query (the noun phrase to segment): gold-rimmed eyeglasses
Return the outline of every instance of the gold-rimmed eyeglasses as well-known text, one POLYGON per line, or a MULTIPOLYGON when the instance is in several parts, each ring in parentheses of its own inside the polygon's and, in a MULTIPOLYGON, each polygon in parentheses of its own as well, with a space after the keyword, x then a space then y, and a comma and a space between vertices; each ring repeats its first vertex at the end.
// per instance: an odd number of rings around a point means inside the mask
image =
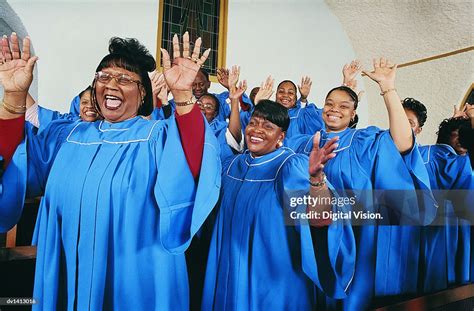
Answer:
POLYGON ((143 84, 140 82, 142 81, 132 79, 131 77, 125 74, 112 74, 101 71, 95 73, 95 77, 98 82, 105 84, 111 81, 112 78, 115 79, 118 84, 124 86, 130 85, 132 83, 137 83, 137 85, 143 84))

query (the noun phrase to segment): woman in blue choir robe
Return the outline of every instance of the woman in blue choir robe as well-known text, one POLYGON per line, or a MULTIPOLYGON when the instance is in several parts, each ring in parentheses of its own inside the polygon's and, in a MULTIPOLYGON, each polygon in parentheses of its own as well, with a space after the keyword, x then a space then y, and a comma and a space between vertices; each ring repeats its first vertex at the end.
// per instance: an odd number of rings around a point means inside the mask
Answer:
POLYGON ((62 113, 48 109, 38 105, 36 103, 29 108, 26 113, 25 119, 39 129, 44 128, 51 122, 58 119, 67 119, 73 121, 80 120, 88 122, 93 122, 102 118, 92 104, 91 93, 92 88, 89 86, 82 91, 73 99, 72 103, 78 102, 79 108, 79 112, 77 115, 73 113, 62 113))
MULTIPOLYGON (((152 310, 189 310, 188 284, 184 251, 216 202, 220 183, 220 167, 214 134, 205 128, 202 115, 191 99, 191 82, 198 69, 206 59, 208 51, 199 58, 200 41, 196 42, 194 53, 189 59, 189 38, 187 32, 183 38, 183 58, 175 54, 180 45, 176 35, 173 40, 175 55, 173 67, 167 52, 163 50, 163 62, 166 80, 176 100, 180 102, 177 115, 166 121, 149 122, 141 117, 152 111, 151 86, 148 75, 155 67, 154 59, 136 39, 112 38, 109 48, 110 54, 104 57, 97 69, 93 86, 93 102, 104 117, 104 121, 71 123, 66 120, 54 121, 38 135, 26 134, 26 141, 19 146, 1 182, 4 189, 16 188, 16 198, 26 191, 26 196, 44 193, 38 220, 38 242, 34 292, 33 296, 38 302, 33 309, 152 310), (199 173, 201 157, 204 166, 199 173)), ((31 79, 34 57, 28 70, 18 70, 15 77, 13 73, 0 70, 2 81, 27 81, 13 89, 10 83, 5 86, 5 98, 20 108, 21 100, 15 101, 10 92, 27 92, 31 79), (19 80, 18 72, 25 74, 19 80)), ((15 210, 21 210, 21 202, 15 206, 3 205, 13 203, 10 190, 0 194, 1 230, 7 229, 16 222, 15 210)), ((0 116, 9 117, 1 108, 0 116)), ((28 60, 29 54, 24 51, 23 56, 28 60)))
POLYGON ((472 202, 474 202, 474 178, 468 156, 457 155, 451 146, 443 144, 438 144, 427 146, 420 146, 419 149, 429 174, 432 189, 439 203, 438 216, 434 225, 423 228, 422 242, 423 272, 421 276, 424 292, 429 293, 445 289, 454 284, 461 284, 469 282, 470 258, 470 231, 474 213, 472 202))
MULTIPOLYGON (((369 308, 374 299, 403 294, 416 294, 419 258, 420 236, 419 227, 406 224, 425 224, 433 219, 436 207, 429 191, 429 180, 420 155, 415 145, 410 126, 394 87, 395 71, 397 67, 382 59, 374 60, 374 72, 365 72, 370 78, 378 83, 389 114, 390 130, 388 131, 373 127, 358 130, 349 128, 350 120, 355 117, 358 100, 357 95, 352 89, 343 86, 335 88, 328 93, 322 115, 326 126, 321 135, 321 144, 334 137, 339 137, 339 145, 336 151, 337 156, 328 163, 324 169, 328 179, 336 190, 347 196, 355 196, 358 201, 353 210, 372 213, 379 212, 383 219, 376 221, 359 221, 354 228, 357 248, 356 269, 354 279, 347 298, 341 301, 328 300, 327 308, 341 308, 345 310, 363 310, 369 308), (413 189, 426 189, 419 197, 415 196, 413 189), (402 224, 402 226, 386 226, 382 224, 402 224)), ((298 136, 287 141, 286 145, 298 152, 309 152, 312 147, 312 137, 298 136)))
MULTIPOLYGON (((324 128, 324 123, 322 117, 322 109, 318 108, 315 104, 308 104, 304 107, 302 107, 301 101, 297 99, 297 87, 291 80, 284 80, 278 85, 275 98, 275 101, 287 108, 290 119, 290 124, 286 134, 287 139, 299 134, 308 134, 312 135, 316 132, 324 128)), ((273 81, 270 76, 262 85, 260 89, 273 89, 273 81)), ((251 115, 251 111, 249 111, 242 122, 244 129, 251 115)), ((260 99, 264 98, 268 99, 273 92, 269 92, 266 97, 256 96, 257 104, 260 99)))
MULTIPOLYGON (((470 202, 474 202, 474 184, 471 166, 469 162, 469 157, 459 155, 449 144, 454 132, 458 130, 465 120, 453 118, 442 122, 438 134, 438 140, 436 145, 418 146, 430 178, 430 183, 439 205, 436 219, 431 226, 423 227, 422 233, 420 281, 424 294, 446 289, 451 285, 469 282, 470 254, 470 231, 474 213, 470 202)), ((405 98, 402 103, 414 133, 419 135, 427 118, 427 109, 421 102, 412 98, 405 98)), ((461 152, 466 150, 456 148, 461 152)))
MULTIPOLYGON (((216 218, 208 259, 202 306, 202 310, 312 310, 317 306, 316 287, 335 297, 344 297, 352 278, 355 251, 351 226, 334 224, 324 228, 312 228, 305 222, 286 223, 290 218, 285 219, 294 206, 290 205, 291 199, 308 194, 308 177, 313 184, 309 194, 315 196, 314 191, 327 191, 321 168, 333 155, 332 151, 336 148, 335 139, 319 150, 312 153, 310 161, 306 155, 299 155, 281 145, 289 122, 286 108, 275 102, 263 99, 256 107, 245 133, 248 150, 243 154, 224 160, 220 206, 216 218), (327 155, 321 160, 316 160, 320 150, 327 155), (318 173, 313 172, 314 167, 318 167, 318 173)), ((306 205, 299 204, 299 208, 306 212, 306 205)))

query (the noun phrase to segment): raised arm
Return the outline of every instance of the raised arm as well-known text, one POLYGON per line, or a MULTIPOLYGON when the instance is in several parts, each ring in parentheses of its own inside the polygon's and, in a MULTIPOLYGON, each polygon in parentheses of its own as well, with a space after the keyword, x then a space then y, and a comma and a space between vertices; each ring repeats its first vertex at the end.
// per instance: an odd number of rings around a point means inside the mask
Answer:
POLYGON ((238 66, 233 66, 229 72, 229 76, 228 80, 229 86, 229 98, 231 102, 231 111, 230 115, 228 128, 234 138, 235 138, 236 142, 240 144, 242 137, 242 127, 240 122, 240 118, 239 107, 240 103, 239 99, 246 90, 247 88, 247 83, 245 79, 239 83, 240 67, 238 66))
POLYGON ((230 83, 229 78, 230 72, 228 69, 224 68, 221 68, 217 69, 217 78, 219 83, 224 87, 229 90, 230 90, 230 83))
POLYGON ((37 57, 32 57, 30 53, 30 40, 27 36, 23 41, 23 48, 21 53, 18 38, 16 33, 12 33, 9 41, 6 35, 1 40, 1 46, 2 54, 0 60, 0 80, 4 90, 4 94, 3 103, 0 108, 0 119, 6 120, 10 119, 14 119, 24 115, 26 111, 28 90, 31 84, 33 77, 33 70, 37 57))
POLYGON ((28 37, 23 40, 23 49, 20 54, 19 42, 16 34, 12 33, 9 41, 5 35, 1 40, 0 71, 0 82, 4 89, 4 97, 0 104, 0 155, 4 160, 4 166, 6 167, 23 136, 24 118, 27 106, 26 101, 28 90, 33 78, 33 70, 37 57, 31 57, 30 52, 30 40, 28 37))
POLYGON ((356 78, 357 76, 361 71, 361 66, 359 61, 358 60, 354 60, 349 64, 345 64, 342 71, 343 75, 343 85, 348 87, 352 89, 353 91, 357 93, 359 101, 362 97, 364 93, 364 91, 358 91, 357 86, 357 82, 356 78))
POLYGON ((349 86, 353 83, 352 81, 356 79, 356 76, 360 73, 361 69, 361 66, 359 60, 354 60, 349 64, 344 65, 342 72, 343 74, 343 85, 347 86, 351 87, 349 86))
POLYGON ((312 84, 311 78, 307 76, 303 76, 305 77, 302 77, 301 82, 298 86, 298 87, 300 94, 300 102, 307 103, 307 99, 311 90, 312 84))
POLYGON ((164 77, 163 73, 159 72, 155 70, 150 76, 150 78, 152 85, 153 99, 153 103, 155 108, 160 106, 167 105, 168 101, 168 89, 164 77), (161 105, 157 104, 160 103, 161 105))
POLYGON ((172 94, 175 101, 176 109, 176 120, 180 134, 182 146, 189 166, 193 175, 197 180, 201 167, 204 144, 204 136, 205 132, 203 116, 196 104, 196 101, 192 93, 192 86, 199 69, 206 60, 211 49, 206 50, 200 58, 201 38, 197 38, 191 57, 190 52, 189 35, 187 31, 183 36, 183 51, 181 56, 180 46, 178 37, 174 34, 173 41, 173 64, 168 53, 165 49, 161 49, 162 55, 165 81, 172 94))
POLYGON ((374 70, 372 72, 366 71, 362 72, 378 84, 388 112, 390 134, 397 148, 401 153, 409 151, 413 147, 414 141, 410 124, 407 117, 395 88, 395 79, 397 66, 384 58, 373 59, 374 70))
POLYGON ((274 84, 274 79, 270 76, 268 76, 266 80, 262 83, 256 95, 255 96, 255 100, 254 104, 257 105, 259 101, 265 99, 269 99, 272 95, 274 92, 273 88, 274 84))
MULTIPOLYGON (((335 137, 330 140, 321 148, 319 146, 321 133, 319 131, 314 135, 313 142, 313 147, 309 157, 309 180, 310 188, 309 195, 314 198, 332 197, 332 194, 328 187, 323 169, 328 161, 336 156, 334 152, 338 145, 337 143, 339 138, 335 137)), ((309 203, 308 209, 318 211, 316 212, 331 211, 332 205, 328 204, 310 205, 309 203)), ((313 219, 310 224, 317 227, 331 224, 331 219, 323 219, 319 220, 313 219)), ((321 200, 324 202, 331 201, 329 200, 321 200)))
POLYGON ((161 49, 162 55, 165 80, 174 98, 178 115, 182 115, 188 113, 193 109, 195 102, 192 92, 192 85, 200 68, 207 59, 211 49, 207 49, 200 57, 201 44, 202 40, 199 37, 195 42, 195 46, 190 57, 190 50, 189 35, 187 31, 183 36, 183 47, 182 56, 178 37, 174 34, 173 41, 173 62, 171 62, 170 56, 165 49, 161 49))

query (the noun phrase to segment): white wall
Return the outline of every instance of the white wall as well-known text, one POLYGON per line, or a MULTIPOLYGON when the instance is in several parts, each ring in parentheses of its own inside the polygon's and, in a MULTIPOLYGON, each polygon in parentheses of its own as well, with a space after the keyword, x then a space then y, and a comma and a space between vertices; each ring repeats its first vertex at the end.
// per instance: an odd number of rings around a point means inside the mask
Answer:
MULTIPOLYGON (((341 82, 341 69, 343 64, 353 59, 355 54, 344 31, 335 17, 323 1, 257 1, 229 0, 228 29, 227 66, 234 64, 242 65, 241 77, 248 80, 250 88, 259 84, 271 73, 277 81, 291 79, 298 84, 302 75, 309 75, 314 81, 310 100, 321 104, 327 91, 341 82)), ((91 82, 96 67, 101 58, 107 53, 107 43, 111 36, 136 37, 149 48, 154 56, 156 52, 156 44, 158 1, 128 1, 78 0, 46 1, 9 0, 8 2, 22 20, 33 41, 36 53, 40 58, 38 65, 39 86, 38 99, 41 105, 62 111, 68 111, 70 100, 82 89, 91 82)), ((368 119, 366 105, 362 105, 359 113, 362 123, 368 119)), ((211 90, 216 91, 222 90, 219 85, 214 85, 211 90)))

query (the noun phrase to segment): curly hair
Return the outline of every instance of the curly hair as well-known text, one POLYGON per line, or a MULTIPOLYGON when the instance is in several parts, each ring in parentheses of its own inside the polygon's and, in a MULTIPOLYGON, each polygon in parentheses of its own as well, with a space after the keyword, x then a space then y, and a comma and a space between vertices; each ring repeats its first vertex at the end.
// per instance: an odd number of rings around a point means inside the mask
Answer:
POLYGON ((427 109, 424 104, 417 100, 413 98, 405 98, 402 102, 404 109, 407 109, 413 112, 416 116, 420 127, 423 127, 427 119, 427 109))
POLYGON ((444 119, 440 124, 437 133, 438 137, 436 143, 443 144, 449 144, 449 140, 452 132, 453 132, 462 128, 470 128, 470 121, 469 119, 465 119, 461 117, 456 117, 458 118, 454 118, 444 119))

